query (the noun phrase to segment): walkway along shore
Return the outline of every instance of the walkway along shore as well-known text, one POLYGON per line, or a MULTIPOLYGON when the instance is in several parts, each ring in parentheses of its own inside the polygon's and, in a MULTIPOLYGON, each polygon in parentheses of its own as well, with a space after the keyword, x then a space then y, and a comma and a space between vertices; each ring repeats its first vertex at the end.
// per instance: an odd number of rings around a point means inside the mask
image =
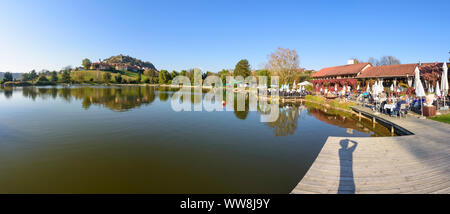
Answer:
POLYGON ((330 194, 379 193, 383 194, 412 193, 450 193, 450 125, 426 119, 420 119, 415 116, 408 116, 404 118, 397 118, 384 115, 375 115, 372 110, 356 105, 353 109, 359 115, 373 118, 374 122, 380 122, 395 129, 410 134, 405 136, 372 138, 360 137, 329 137, 318 156, 306 174, 292 191, 291 194, 313 194, 317 193, 330 194))

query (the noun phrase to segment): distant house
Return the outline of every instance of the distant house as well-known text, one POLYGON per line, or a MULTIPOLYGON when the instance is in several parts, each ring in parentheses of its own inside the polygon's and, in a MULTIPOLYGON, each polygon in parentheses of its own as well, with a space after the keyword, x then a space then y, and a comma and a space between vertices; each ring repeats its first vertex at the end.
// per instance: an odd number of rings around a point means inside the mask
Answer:
POLYGON ((112 68, 109 64, 102 62, 94 62, 96 63, 92 63, 90 69, 93 70, 109 71, 113 69, 112 68))
POLYGON ((131 71, 136 72, 142 70, 143 70, 136 66, 126 64, 122 63, 114 63, 113 66, 115 66, 115 70, 122 71, 131 71))

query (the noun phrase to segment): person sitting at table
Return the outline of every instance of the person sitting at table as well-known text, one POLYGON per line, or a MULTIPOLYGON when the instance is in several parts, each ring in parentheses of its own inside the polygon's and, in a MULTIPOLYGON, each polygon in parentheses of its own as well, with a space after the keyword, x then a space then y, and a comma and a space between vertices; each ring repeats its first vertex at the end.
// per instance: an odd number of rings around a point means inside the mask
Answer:
POLYGON ((385 106, 387 104, 387 100, 386 100, 382 101, 382 103, 380 105, 380 112, 385 113, 386 113, 385 106))
POLYGON ((406 109, 401 109, 401 105, 404 104, 406 105, 407 103, 404 97, 398 102, 397 102, 396 106, 392 112, 391 116, 398 115, 399 115, 401 110, 403 110, 406 116, 407 112, 407 109, 405 108, 406 109))

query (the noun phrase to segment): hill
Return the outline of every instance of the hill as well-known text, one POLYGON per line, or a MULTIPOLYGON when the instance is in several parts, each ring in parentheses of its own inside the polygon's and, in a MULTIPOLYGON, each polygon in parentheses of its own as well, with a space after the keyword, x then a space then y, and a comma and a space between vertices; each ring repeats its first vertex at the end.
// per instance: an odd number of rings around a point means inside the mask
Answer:
POLYGON ((118 63, 136 67, 141 68, 145 68, 153 70, 157 70, 155 66, 151 63, 149 61, 145 61, 145 62, 139 59, 134 58, 129 56, 127 56, 120 54, 122 55, 112 56, 105 60, 103 60, 104 63, 111 64, 116 64, 118 63))

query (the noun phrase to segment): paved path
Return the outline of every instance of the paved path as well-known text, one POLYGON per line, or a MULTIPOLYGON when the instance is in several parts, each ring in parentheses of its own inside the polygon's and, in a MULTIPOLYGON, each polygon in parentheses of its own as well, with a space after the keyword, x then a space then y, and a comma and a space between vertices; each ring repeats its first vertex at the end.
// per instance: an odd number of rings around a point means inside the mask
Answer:
MULTIPOLYGON (((450 193, 450 125, 430 120, 409 116, 405 118, 394 118, 384 115, 377 115, 379 121, 388 121, 413 133, 412 135, 393 137, 365 138, 337 137, 329 137, 317 158, 307 173, 291 193, 327 193, 332 194, 341 193, 345 194, 360 193, 450 193)), ((358 106, 353 109, 368 114, 372 114, 371 110, 358 106)))

